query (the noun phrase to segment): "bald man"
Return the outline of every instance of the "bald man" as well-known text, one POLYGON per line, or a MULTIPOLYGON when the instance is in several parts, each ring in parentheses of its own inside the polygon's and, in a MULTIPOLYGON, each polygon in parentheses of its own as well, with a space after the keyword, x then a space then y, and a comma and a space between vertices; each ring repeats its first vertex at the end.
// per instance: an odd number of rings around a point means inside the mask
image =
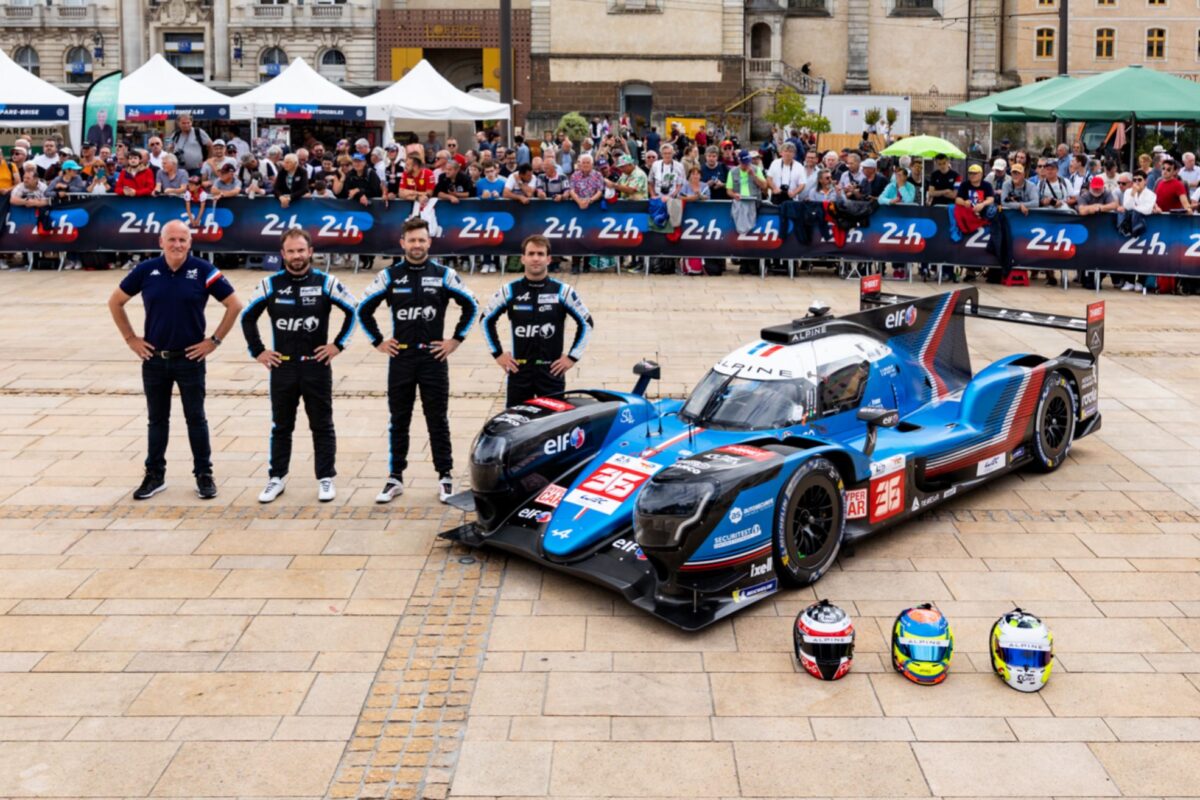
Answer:
POLYGON ((139 263, 121 282, 107 303, 114 321, 127 346, 142 362, 142 381, 148 409, 148 453, 143 481, 132 497, 142 501, 164 490, 172 388, 178 385, 188 430, 198 497, 212 500, 218 493, 213 477, 208 426, 204 412, 206 358, 216 350, 236 322, 242 306, 231 284, 214 265, 191 255, 191 234, 187 225, 177 219, 164 225, 159 239, 162 255, 139 263), (145 316, 144 334, 140 337, 134 331, 124 306, 139 292, 143 297, 145 316), (215 332, 206 338, 205 306, 210 295, 224 305, 225 313, 215 332))

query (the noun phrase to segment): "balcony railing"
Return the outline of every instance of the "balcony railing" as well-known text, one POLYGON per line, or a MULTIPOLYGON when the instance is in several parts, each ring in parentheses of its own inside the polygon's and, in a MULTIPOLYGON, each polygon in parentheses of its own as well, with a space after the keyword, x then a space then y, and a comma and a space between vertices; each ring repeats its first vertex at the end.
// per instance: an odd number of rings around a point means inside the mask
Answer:
POLYGON ((284 18, 285 12, 290 11, 290 6, 280 5, 259 5, 257 4, 252 6, 253 12, 253 18, 261 20, 266 20, 271 19, 280 20, 284 18))
POLYGON ((343 18, 345 9, 345 5, 337 4, 339 5, 312 5, 308 6, 310 15, 313 20, 339 20, 343 18))
POLYGON ((60 5, 56 8, 59 19, 83 19, 88 16, 89 8, 85 6, 68 6, 60 5))

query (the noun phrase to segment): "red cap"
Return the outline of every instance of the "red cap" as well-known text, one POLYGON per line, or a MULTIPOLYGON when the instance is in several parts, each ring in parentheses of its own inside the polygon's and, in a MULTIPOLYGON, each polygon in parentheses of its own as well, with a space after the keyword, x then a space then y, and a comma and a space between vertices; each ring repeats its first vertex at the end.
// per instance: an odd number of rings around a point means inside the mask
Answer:
POLYGON ((1099 176, 1094 176, 1090 182, 1090 188, 1095 189, 1101 189, 1105 188, 1106 183, 1103 177, 1099 176))

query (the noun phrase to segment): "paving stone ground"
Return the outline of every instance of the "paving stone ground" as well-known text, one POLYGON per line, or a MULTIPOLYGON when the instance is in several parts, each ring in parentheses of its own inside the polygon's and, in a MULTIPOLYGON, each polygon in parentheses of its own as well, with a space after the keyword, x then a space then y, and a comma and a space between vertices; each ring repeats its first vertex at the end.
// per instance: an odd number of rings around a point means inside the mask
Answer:
MULTIPOLYGON (((210 364, 208 409, 221 497, 205 504, 193 496, 178 404, 167 492, 141 505, 128 498, 143 469, 145 422, 138 367, 111 327, 104 304, 117 273, 0 274, 7 309, 0 319, 0 797, 592 797, 1200 797, 1200 437, 1192 424, 1200 394, 1200 314, 1195 300, 1108 293, 1107 348, 1100 375, 1104 430, 1078 443, 1065 467, 1051 476, 1013 475, 861 546, 810 590, 788 592, 698 634, 676 633, 602 591, 502 556, 451 548, 434 537, 463 518, 436 503, 429 454, 418 414, 408 493, 391 509, 373 505, 386 460, 385 363, 359 336, 335 364, 340 496, 330 505, 316 505, 310 445, 300 424, 289 491, 274 505, 260 507, 269 424, 264 370, 246 356, 237 333, 210 364), (1046 617, 1055 632, 1059 660, 1050 687, 1036 696, 1013 693, 989 674, 985 642, 992 619, 1016 602, 1046 617), (960 648, 949 681, 935 688, 914 687, 889 671, 886 629, 900 607, 934 599, 954 623, 960 648), (791 620, 818 593, 850 610, 860 631, 854 672, 832 685, 799 674, 789 653, 791 620)), ((600 323, 588 356, 569 378, 574 385, 628 387, 635 360, 656 354, 664 365, 663 392, 683 394, 712 361, 770 324, 798 315, 818 296, 842 313, 857 307, 856 286, 825 275, 798 279, 588 277, 577 282, 600 323)), ((460 472, 472 437, 499 402, 500 374, 474 338, 453 357, 452 423, 460 472)), ((1081 343, 1063 332, 971 321, 968 332, 975 367, 1015 350, 1054 353, 1081 343)), ((986 287, 986 300, 1079 315, 1091 293, 986 287)), ((482 296, 498 287, 500 276, 472 276, 468 283, 482 296)), ((247 293, 258 275, 234 272, 234 285, 247 293)), ((361 294, 369 275, 345 278, 361 294)))

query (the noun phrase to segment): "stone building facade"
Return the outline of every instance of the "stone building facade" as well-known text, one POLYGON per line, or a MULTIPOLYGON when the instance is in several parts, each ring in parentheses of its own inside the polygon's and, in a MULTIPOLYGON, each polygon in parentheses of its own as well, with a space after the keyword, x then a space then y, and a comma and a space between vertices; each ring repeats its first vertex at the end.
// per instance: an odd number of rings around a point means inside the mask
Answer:
POLYGON ((375 32, 376 0, 311 0, 294 2, 223 0, 62 0, 52 3, 35 0, 0 0, 0 45, 12 58, 51 82, 68 89, 85 87, 93 79, 116 69, 132 71, 158 51, 183 72, 218 88, 243 89, 270 78, 295 57, 303 57, 324 75, 347 86, 375 86, 375 32))

